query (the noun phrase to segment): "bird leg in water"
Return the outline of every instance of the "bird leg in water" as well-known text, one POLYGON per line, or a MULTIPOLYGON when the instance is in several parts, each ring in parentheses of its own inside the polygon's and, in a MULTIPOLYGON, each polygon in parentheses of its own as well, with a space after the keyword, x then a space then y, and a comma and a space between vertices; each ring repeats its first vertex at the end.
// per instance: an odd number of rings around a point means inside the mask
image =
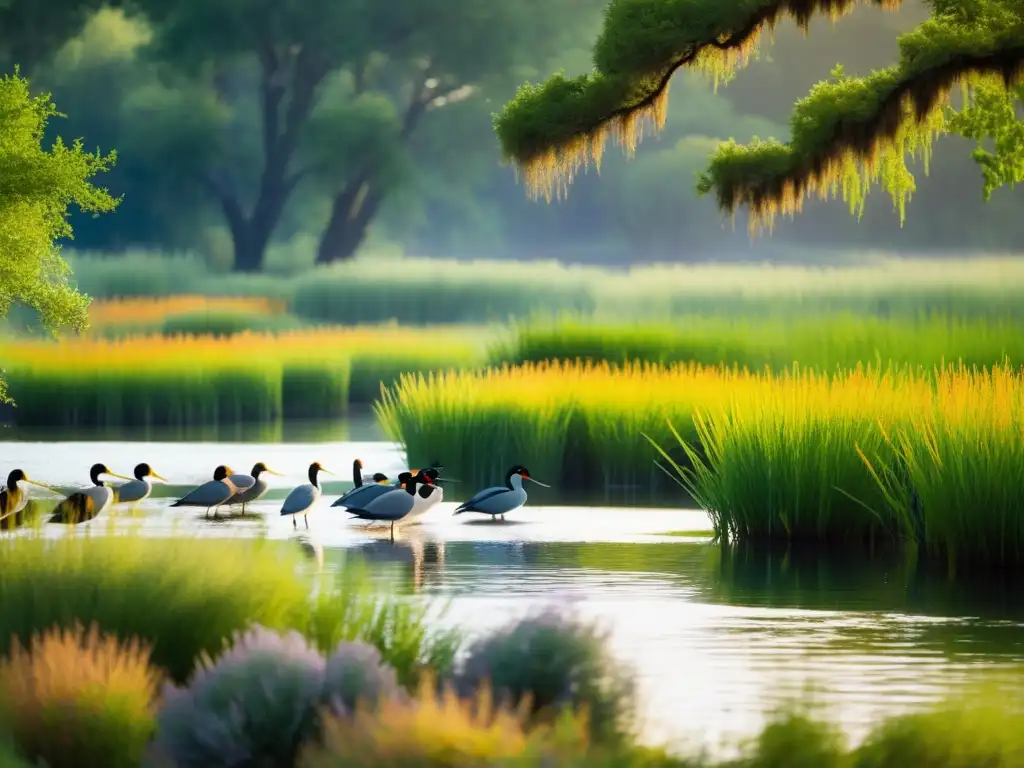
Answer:
POLYGON ((295 518, 293 514, 292 518, 293 520, 293 528, 297 529, 297 523, 295 518))
POLYGON ((308 520, 308 515, 304 515, 304 520, 306 529, 309 529, 308 520))
POLYGON ((390 535, 391 541, 394 541, 394 521, 392 521, 391 524, 390 531, 390 535))

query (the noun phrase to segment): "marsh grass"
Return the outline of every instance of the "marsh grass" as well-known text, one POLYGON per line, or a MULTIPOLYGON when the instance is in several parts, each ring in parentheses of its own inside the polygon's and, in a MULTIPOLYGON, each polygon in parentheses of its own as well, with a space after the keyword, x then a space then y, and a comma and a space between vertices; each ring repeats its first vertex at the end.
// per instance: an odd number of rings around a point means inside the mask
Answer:
POLYGON ((80 536, 50 540, 32 536, 0 541, 0 650, 8 652, 15 640, 27 645, 35 633, 54 627, 97 624, 100 630, 127 641, 135 637, 152 644, 152 662, 178 680, 186 679, 200 653, 217 654, 226 638, 254 622, 277 628, 303 625, 308 614, 308 586, 298 577, 299 559, 280 546, 258 541, 224 540, 149 539, 136 536, 80 536))
POLYGON ((317 417, 343 414, 354 396, 376 396, 382 378, 390 382, 411 366, 428 368, 455 365, 474 366, 481 358, 483 347, 480 329, 459 329, 443 334, 389 326, 266 334, 243 333, 229 338, 140 336, 114 340, 89 338, 69 339, 61 342, 21 340, 0 344, 9 391, 18 406, 13 415, 21 426, 150 426, 273 421, 285 416, 317 417))
MULTIPOLYGON (((251 327, 247 330, 260 330, 258 322, 271 323, 279 320, 286 311, 286 304, 282 301, 259 297, 214 297, 199 295, 170 295, 157 297, 139 297, 93 301, 89 308, 90 334, 111 337, 159 333, 170 335, 177 333, 195 333, 203 331, 203 324, 217 325, 220 320, 235 332, 239 324, 243 327, 249 322, 257 323, 257 327, 251 327)), ((206 330, 213 334, 217 330, 206 330)))
POLYGON ((955 560, 966 558, 998 564, 1018 563, 1024 547, 1024 513, 1017 501, 1024 493, 1024 385, 1013 367, 882 370, 864 367, 831 376, 809 371, 755 374, 722 368, 555 362, 487 370, 403 377, 399 385, 386 391, 376 409, 388 434, 406 446, 412 466, 442 456, 451 474, 475 489, 500 482, 506 465, 523 462, 539 478, 559 486, 550 492, 530 490, 531 498, 568 500, 588 491, 598 498, 615 499, 614 480, 628 485, 633 500, 680 499, 675 479, 710 513, 716 534, 729 539, 874 545, 908 543, 955 560))
MULTIPOLYGON (((681 315, 774 317, 780 314, 805 317, 825 314, 848 313, 889 318, 914 318, 923 313, 973 318, 1024 318, 1024 260, 1014 257, 920 259, 888 258, 885 254, 857 252, 855 266, 822 267, 757 265, 654 265, 624 269, 569 267, 550 261, 466 261, 402 258, 376 252, 347 264, 311 270, 292 266, 312 263, 306 252, 275 253, 266 275, 239 275, 214 272, 197 255, 136 252, 121 257, 99 257, 95 254, 70 254, 69 259, 78 286, 95 299, 119 296, 162 296, 181 292, 214 296, 262 296, 289 301, 292 312, 311 321, 347 324, 395 319, 404 324, 503 321, 559 311, 594 313, 608 318, 643 317, 664 319, 681 315)), ((829 263, 840 263, 835 254, 829 254, 829 263)))
POLYGON ((0 664, 0 710, 3 716, 2 728, 8 731, 22 754, 54 768, 74 768, 85 765, 102 765, 114 768, 137 767, 156 726, 152 708, 163 675, 150 666, 149 648, 135 640, 123 642, 113 636, 101 634, 95 625, 87 631, 79 625, 68 628, 58 628, 34 635, 26 648, 16 640, 0 664))
POLYGON ((818 316, 786 315, 783 306, 772 316, 750 314, 727 317, 678 316, 667 322, 629 325, 562 316, 559 320, 520 323, 508 338, 492 346, 491 362, 519 363, 577 359, 614 363, 637 361, 667 365, 677 363, 738 366, 753 371, 769 369, 780 373, 798 366, 827 373, 868 365, 899 370, 911 366, 933 367, 954 364, 982 367, 1010 363, 1024 364, 1024 340, 1019 319, 971 319, 933 314, 899 318, 826 314, 818 316))

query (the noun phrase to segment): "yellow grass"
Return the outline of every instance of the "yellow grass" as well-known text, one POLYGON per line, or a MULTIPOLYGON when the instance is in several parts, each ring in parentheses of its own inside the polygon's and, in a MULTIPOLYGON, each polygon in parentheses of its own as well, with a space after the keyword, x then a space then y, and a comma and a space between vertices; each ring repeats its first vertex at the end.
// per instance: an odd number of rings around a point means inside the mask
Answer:
POLYGON ((484 341, 479 329, 443 330, 385 326, 308 330, 276 334, 243 333, 232 337, 143 335, 114 339, 94 337, 68 338, 60 341, 28 340, 0 342, 0 353, 11 394, 18 406, 19 424, 184 423, 200 420, 262 420, 288 414, 288 402, 316 409, 317 416, 334 412, 348 404, 351 374, 362 378, 351 383, 364 395, 377 393, 381 381, 390 382, 402 372, 476 364, 484 355, 484 341))
POLYGON ((452 474, 476 487, 500 480, 508 466, 522 462, 541 480, 557 483, 561 494, 608 490, 610 478, 638 489, 642 501, 650 501, 652 484, 661 480, 663 492, 670 489, 654 465, 667 462, 645 438, 646 434, 666 450, 678 447, 670 422, 698 452, 690 456, 673 453, 693 494, 711 511, 719 533, 751 538, 845 538, 888 536, 909 538, 931 548, 986 555, 997 561, 1015 558, 1024 547, 1024 509, 1014 500, 1024 496, 1024 386, 1015 368, 881 371, 863 368, 833 376, 807 371, 773 374, 686 365, 671 366, 558 363, 404 377, 384 398, 378 409, 389 434, 406 445, 412 465, 441 457, 452 474))
POLYGON ((287 310, 286 302, 263 297, 214 297, 198 295, 176 295, 161 297, 140 297, 94 301, 89 308, 89 321, 92 329, 99 330, 109 326, 158 324, 173 316, 199 312, 226 313, 230 312, 271 315, 281 314, 287 310))

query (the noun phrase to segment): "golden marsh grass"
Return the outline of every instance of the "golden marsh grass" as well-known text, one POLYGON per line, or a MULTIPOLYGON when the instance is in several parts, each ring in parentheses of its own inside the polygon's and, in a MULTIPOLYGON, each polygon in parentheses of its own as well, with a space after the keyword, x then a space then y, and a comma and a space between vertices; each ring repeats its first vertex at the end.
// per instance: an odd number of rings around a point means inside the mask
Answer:
POLYGON ((412 330, 395 326, 300 331, 280 334, 243 333, 232 337, 143 335, 119 339, 71 338, 60 341, 20 340, 0 343, 0 354, 19 423, 33 425, 188 424, 233 421, 269 421, 285 416, 333 416, 343 413, 353 396, 368 398, 378 393, 381 380, 389 382, 404 371, 474 365, 481 359, 483 346, 478 329, 468 328, 440 334, 435 330, 412 330), (352 384, 352 374, 363 377, 352 384))
MULTIPOLYGON (((405 445, 412 465, 441 457, 452 474, 475 488, 499 481, 508 465, 523 462, 540 479, 557 484, 562 497, 591 492, 612 501, 619 485, 631 486, 634 500, 648 503, 671 494, 672 483, 654 464, 667 466, 711 514, 717 534, 743 540, 905 540, 954 557, 962 554, 1004 563, 1017 559, 1024 543, 1024 511, 1017 502, 1024 490, 1024 385, 1012 367, 879 370, 867 366, 834 375, 798 370, 776 374, 691 365, 610 364, 573 362, 507 366, 482 372, 454 372, 403 376, 376 407, 390 436, 405 445), (661 456, 647 437, 670 455, 661 456)), ((542 500, 545 490, 530 491, 542 500)))

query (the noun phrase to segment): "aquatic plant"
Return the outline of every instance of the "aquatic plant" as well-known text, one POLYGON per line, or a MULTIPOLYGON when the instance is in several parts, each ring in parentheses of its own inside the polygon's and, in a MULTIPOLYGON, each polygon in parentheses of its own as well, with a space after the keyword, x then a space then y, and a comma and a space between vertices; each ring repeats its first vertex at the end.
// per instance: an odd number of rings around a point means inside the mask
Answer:
POLYGON ((553 608, 549 608, 535 614, 519 619, 475 641, 468 649, 455 678, 457 688, 463 696, 472 696, 483 687, 490 687, 499 702, 513 708, 525 706, 533 722, 552 722, 566 710, 585 713, 593 740, 613 743, 623 741, 632 735, 636 702, 632 674, 611 655, 605 634, 592 624, 553 608))
POLYGON ((180 681, 188 677, 201 653, 214 654, 221 650, 225 639, 256 622, 272 628, 301 627, 309 620, 308 584, 298 575, 299 561, 290 549, 265 541, 190 539, 156 539, 122 535, 51 540, 29 536, 0 542, 0 652, 6 652, 15 638, 25 645, 35 633, 57 626, 68 628, 96 623, 102 632, 113 634, 125 641, 138 637, 152 646, 152 663, 180 681))
POLYGON ((317 733, 318 707, 323 701, 325 663, 323 657, 297 632, 281 634, 257 626, 236 637, 231 647, 214 660, 206 655, 187 687, 168 686, 163 693, 163 703, 157 717, 158 728, 151 758, 156 766, 167 759, 180 768, 211 768, 250 765, 292 765, 300 745, 317 733))
POLYGON ((34 634, 27 648, 15 639, 6 658, 0 661, 0 719, 22 755, 55 768, 76 768, 87 765, 133 768, 138 765, 155 727, 152 706, 162 676, 149 665, 149 648, 136 641, 122 642, 112 635, 103 635, 95 624, 87 632, 81 625, 34 634))
POLYGON ((210 336, 135 336, 118 339, 80 338, 61 341, 23 340, 2 342, 0 349, 19 424, 43 426, 173 425, 273 421, 283 416, 340 415, 346 410, 353 391, 376 397, 382 380, 391 382, 403 371, 474 365, 483 353, 478 330, 463 329, 444 334, 395 327, 369 328, 308 330, 277 334, 242 333, 227 339, 210 336), (368 361, 355 366, 356 381, 351 379, 352 361, 362 356, 368 361), (254 354, 238 354, 248 348, 254 354))

